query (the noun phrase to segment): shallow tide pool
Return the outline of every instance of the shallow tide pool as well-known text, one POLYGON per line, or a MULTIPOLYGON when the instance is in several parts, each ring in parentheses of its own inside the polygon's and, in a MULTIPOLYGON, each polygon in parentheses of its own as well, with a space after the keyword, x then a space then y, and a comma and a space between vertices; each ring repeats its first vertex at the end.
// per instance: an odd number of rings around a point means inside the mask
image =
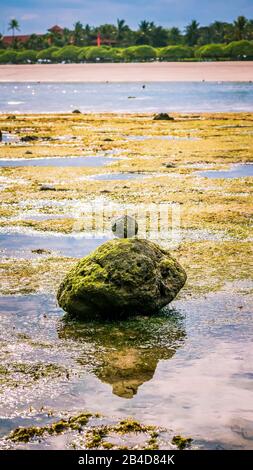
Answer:
POLYGON ((232 165, 230 169, 226 170, 210 170, 196 173, 200 176, 204 177, 217 179, 224 178, 239 178, 253 176, 253 164, 248 163, 246 164, 236 164, 232 165))
POLYGON ((0 159, 0 167, 19 167, 30 166, 53 167, 98 167, 115 162, 119 159, 115 157, 99 156, 89 156, 85 157, 57 157, 37 158, 23 159, 25 158, 13 159, 0 159))
POLYGON ((176 433, 192 436, 199 447, 241 449, 252 448, 252 435, 250 423, 253 417, 252 400, 252 346, 253 332, 247 326, 252 322, 251 297, 245 294, 250 285, 241 283, 238 293, 232 295, 230 290, 210 294, 197 299, 175 300, 160 316, 151 318, 146 317, 117 323, 77 323, 69 321, 57 306, 55 296, 41 295, 0 297, 1 319, 1 368, 6 367, 8 372, 2 376, 2 392, 0 396, 0 434, 4 435, 19 425, 41 425, 49 420, 46 410, 54 410, 54 419, 63 412, 74 413, 86 409, 100 412, 108 416, 133 416, 145 423, 151 423, 172 429, 176 433), (19 381, 19 387, 15 387, 15 380, 19 381))

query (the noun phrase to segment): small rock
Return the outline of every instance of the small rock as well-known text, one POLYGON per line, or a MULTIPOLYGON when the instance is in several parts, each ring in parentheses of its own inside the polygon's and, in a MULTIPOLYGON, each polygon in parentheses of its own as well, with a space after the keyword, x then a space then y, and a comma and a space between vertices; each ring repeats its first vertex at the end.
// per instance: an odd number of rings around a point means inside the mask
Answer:
POLYGON ((124 215, 113 220, 112 225, 112 231, 117 238, 131 238, 138 234, 138 225, 137 221, 133 217, 126 215, 124 215))
POLYGON ((114 140, 110 138, 105 138, 104 141, 107 142, 111 142, 114 140))
POLYGON ((170 116, 166 113, 159 113, 155 115, 153 119, 154 120, 174 120, 174 118, 170 116))
POLYGON ((20 138, 21 142, 29 142, 36 141, 40 138, 38 136, 32 135, 27 135, 25 136, 24 136, 20 138))
POLYGON ((136 97, 134 96, 128 96, 128 99, 136 99, 136 97))
POLYGON ((55 191, 56 189, 53 185, 47 184, 42 184, 40 187, 40 191, 55 191))
POLYGON ((27 155, 32 155, 33 153, 33 152, 28 150, 24 153, 27 155))
POLYGON ((74 114, 81 114, 81 111, 78 109, 76 109, 71 112, 74 114))
POLYGON ((14 115, 9 115, 7 118, 7 120, 15 120, 16 118, 16 116, 14 115))
POLYGON ((177 166, 173 163, 164 163, 163 165, 167 168, 174 168, 177 166))
POLYGON ((49 254, 52 252, 49 250, 40 248, 38 249, 32 249, 31 251, 32 253, 41 254, 49 254))

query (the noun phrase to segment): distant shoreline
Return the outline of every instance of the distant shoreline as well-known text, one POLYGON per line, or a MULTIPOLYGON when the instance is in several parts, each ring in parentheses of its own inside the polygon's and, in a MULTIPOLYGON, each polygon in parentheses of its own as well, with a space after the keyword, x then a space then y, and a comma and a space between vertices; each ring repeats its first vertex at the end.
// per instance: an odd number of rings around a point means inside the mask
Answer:
POLYGON ((63 82, 61 83, 76 82, 82 83, 93 82, 101 83, 108 82, 169 82, 178 81, 183 82, 188 81, 215 81, 238 82, 249 82, 253 81, 253 61, 225 61, 223 62, 194 62, 190 63, 186 62, 122 63, 78 64, 54 64, 46 65, 42 64, 22 65, 0 65, 0 83, 9 82, 63 82))

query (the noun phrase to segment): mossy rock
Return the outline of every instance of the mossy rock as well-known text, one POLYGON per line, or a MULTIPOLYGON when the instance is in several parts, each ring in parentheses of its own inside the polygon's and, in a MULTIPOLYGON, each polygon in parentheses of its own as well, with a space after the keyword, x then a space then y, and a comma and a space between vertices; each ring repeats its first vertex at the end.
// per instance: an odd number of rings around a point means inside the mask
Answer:
POLYGON ((166 113, 158 113, 160 114, 156 114, 153 119, 154 120, 164 120, 171 121, 175 119, 166 113))
POLYGON ((137 239, 117 239, 105 243, 88 256, 80 260, 77 264, 67 275, 59 287, 57 298, 60 306, 73 317, 86 319, 91 318, 105 318, 109 317, 118 318, 141 314, 150 315, 156 312, 173 300, 186 281, 186 274, 184 270, 168 251, 161 248, 153 242, 137 239))

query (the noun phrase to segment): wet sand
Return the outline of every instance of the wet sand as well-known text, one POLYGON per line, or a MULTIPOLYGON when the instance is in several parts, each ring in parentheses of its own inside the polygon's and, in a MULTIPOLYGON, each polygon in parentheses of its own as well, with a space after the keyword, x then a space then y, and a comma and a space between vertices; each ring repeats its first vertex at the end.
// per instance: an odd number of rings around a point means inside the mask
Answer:
POLYGON ((253 61, 242 62, 239 61, 235 62, 207 62, 189 63, 183 62, 153 63, 87 64, 69 64, 1 65, 0 68, 0 82, 61 82, 137 82, 135 81, 148 82, 185 81, 223 81, 240 82, 253 80, 253 61))

